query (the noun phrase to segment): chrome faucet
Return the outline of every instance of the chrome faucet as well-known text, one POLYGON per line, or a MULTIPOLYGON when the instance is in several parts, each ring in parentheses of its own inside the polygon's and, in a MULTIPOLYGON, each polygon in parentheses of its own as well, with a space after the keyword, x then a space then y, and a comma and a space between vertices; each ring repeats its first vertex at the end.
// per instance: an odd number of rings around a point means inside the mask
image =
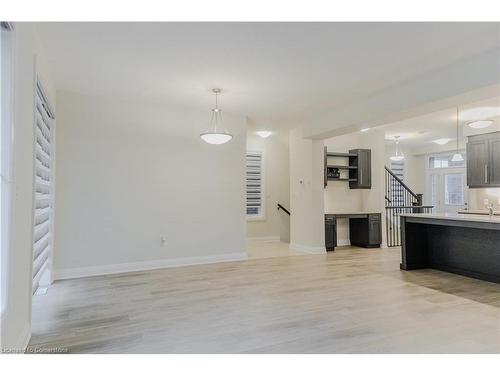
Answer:
POLYGON ((493 204, 491 203, 490 203, 487 208, 488 208, 488 212, 491 219, 494 214, 493 204))

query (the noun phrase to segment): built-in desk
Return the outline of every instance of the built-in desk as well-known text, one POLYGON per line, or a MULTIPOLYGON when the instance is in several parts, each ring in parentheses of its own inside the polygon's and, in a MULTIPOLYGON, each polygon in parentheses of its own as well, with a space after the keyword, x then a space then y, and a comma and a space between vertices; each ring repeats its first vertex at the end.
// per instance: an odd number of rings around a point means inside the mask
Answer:
POLYGON ((380 247, 382 239, 381 225, 381 213, 363 212, 357 212, 353 213, 329 213, 325 214, 325 246, 328 251, 333 251, 337 245, 337 219, 345 218, 349 220, 349 233, 351 245, 369 248, 380 247))

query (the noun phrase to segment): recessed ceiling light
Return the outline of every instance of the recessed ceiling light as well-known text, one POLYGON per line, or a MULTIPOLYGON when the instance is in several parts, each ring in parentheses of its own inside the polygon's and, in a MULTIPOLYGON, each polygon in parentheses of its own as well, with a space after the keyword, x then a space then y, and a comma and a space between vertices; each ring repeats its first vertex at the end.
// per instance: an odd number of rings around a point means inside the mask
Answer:
POLYGON ((271 134, 272 136, 272 132, 271 131, 267 131, 263 130, 261 131, 257 131, 256 134, 262 138, 268 138, 271 134))
POLYGON ((475 129, 482 129, 490 126, 493 122, 493 120, 478 120, 480 121, 475 121, 468 123, 468 126, 475 129))
POLYGON ((366 132, 370 130, 370 128, 363 128, 359 131, 364 132, 366 132))
POLYGON ((449 138, 443 138, 441 139, 437 139, 433 141, 435 143, 439 145, 443 145, 447 144, 450 140, 449 138))

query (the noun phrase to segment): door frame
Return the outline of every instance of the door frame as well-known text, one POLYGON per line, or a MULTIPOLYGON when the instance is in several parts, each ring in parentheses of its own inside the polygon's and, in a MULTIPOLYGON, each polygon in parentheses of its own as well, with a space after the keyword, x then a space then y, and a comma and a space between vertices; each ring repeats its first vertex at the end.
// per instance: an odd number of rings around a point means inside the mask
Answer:
POLYGON ((447 174, 457 173, 463 172, 464 176, 464 207, 468 205, 468 197, 467 176, 466 159, 465 150, 459 150, 464 156, 464 167, 430 168, 430 157, 443 156, 447 155, 451 157, 454 153, 454 151, 449 151, 437 153, 425 154, 425 194, 424 198, 425 204, 432 205, 431 198, 431 191, 430 187, 431 177, 434 174, 438 176, 437 187, 437 195, 438 202, 435 203, 435 212, 444 211, 445 204, 439 200, 444 200, 444 175, 447 174))

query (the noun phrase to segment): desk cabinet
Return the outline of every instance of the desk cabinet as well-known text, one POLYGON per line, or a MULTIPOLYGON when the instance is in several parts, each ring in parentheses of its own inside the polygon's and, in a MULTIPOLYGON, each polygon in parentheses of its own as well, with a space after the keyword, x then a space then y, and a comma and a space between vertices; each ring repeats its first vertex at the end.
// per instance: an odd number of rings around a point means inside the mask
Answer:
POLYGON ((349 232, 351 245, 368 248, 380 247, 382 240, 382 230, 381 213, 353 213, 349 214, 325 214, 325 246, 328 251, 333 251, 337 245, 337 218, 345 218, 349 219, 349 232))
POLYGON ((363 219, 357 218, 350 219, 349 223, 350 239, 351 245, 369 248, 374 247, 380 247, 382 234, 381 221, 381 214, 369 214, 367 219, 363 219))
POLYGON ((332 251, 334 250, 336 245, 337 245, 336 233, 336 217, 333 215, 325 215, 325 246, 327 250, 328 251, 332 251))

